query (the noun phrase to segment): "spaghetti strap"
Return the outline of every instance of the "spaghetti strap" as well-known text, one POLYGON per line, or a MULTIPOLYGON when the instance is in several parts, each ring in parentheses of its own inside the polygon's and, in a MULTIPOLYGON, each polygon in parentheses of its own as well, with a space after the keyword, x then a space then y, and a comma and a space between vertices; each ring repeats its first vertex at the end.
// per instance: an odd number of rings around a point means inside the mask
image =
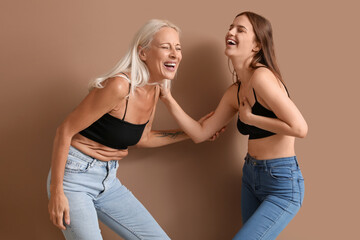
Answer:
POLYGON ((127 97, 126 100, 126 105, 124 113, 122 120, 124 121, 126 115, 128 104, 129 97, 127 97))
POLYGON ((254 88, 253 89, 254 96, 256 103, 257 101, 257 99, 256 94, 254 88))
MULTIPOLYGON (((126 98, 126 104, 124 114, 122 120, 124 121, 127 111, 128 103, 130 95, 130 91, 131 87, 130 79, 127 77, 129 76, 124 73, 122 71, 121 74, 125 75, 125 77, 129 82, 129 85, 128 94, 126 98)), ((124 77, 124 76, 120 75, 116 75, 116 76, 123 77, 124 77)))
POLYGON ((116 77, 120 77, 124 78, 130 82, 130 79, 128 75, 123 72, 119 72, 121 73, 113 76, 116 77))
POLYGON ((130 79, 128 75, 126 73, 122 72, 120 73, 124 75, 129 79, 130 79))

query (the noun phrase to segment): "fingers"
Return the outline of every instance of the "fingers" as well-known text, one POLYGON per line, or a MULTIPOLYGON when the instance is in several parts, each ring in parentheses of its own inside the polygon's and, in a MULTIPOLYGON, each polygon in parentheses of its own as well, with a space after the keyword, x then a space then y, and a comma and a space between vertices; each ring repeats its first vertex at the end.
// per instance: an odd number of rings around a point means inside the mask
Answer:
POLYGON ((215 141, 220 135, 222 133, 226 130, 226 126, 225 126, 222 128, 214 134, 214 135, 209 138, 209 141, 215 141))
POLYGON ((63 213, 59 214, 56 218, 55 227, 56 225, 59 229, 64 230, 67 228, 64 226, 63 217, 63 213))
POLYGON ((64 226, 63 217, 63 212, 52 212, 50 215, 50 219, 53 224, 58 228, 62 230, 64 230, 67 228, 64 226))
POLYGON ((62 230, 65 230, 66 228, 65 224, 68 225, 70 224, 70 220, 69 207, 68 201, 66 197, 63 193, 56 193, 51 196, 48 207, 49 212, 50 216, 50 221, 57 227, 62 230))
POLYGON ((70 225, 70 218, 69 209, 65 209, 64 216, 64 222, 67 224, 65 225, 70 225))
POLYGON ((127 156, 128 154, 128 149, 124 149, 126 150, 121 150, 120 152, 120 156, 123 158, 127 156))
POLYGON ((164 80, 160 85, 160 96, 161 98, 165 97, 170 94, 170 84, 171 86, 170 82, 171 84, 170 80, 164 79, 164 80))
POLYGON ((224 126, 220 131, 220 133, 222 133, 226 130, 227 126, 224 126))

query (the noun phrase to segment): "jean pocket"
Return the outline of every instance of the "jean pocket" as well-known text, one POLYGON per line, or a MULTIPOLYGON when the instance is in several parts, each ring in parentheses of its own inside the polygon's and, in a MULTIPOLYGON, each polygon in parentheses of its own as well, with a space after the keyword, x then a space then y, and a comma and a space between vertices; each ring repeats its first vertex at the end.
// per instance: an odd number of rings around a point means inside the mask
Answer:
POLYGON ((287 167, 272 167, 274 168, 270 168, 269 173, 272 178, 278 180, 289 180, 293 179, 293 176, 291 168, 287 167))
POLYGON ((68 172, 79 173, 83 173, 87 172, 90 165, 90 163, 76 157, 69 155, 65 166, 65 171, 68 172))

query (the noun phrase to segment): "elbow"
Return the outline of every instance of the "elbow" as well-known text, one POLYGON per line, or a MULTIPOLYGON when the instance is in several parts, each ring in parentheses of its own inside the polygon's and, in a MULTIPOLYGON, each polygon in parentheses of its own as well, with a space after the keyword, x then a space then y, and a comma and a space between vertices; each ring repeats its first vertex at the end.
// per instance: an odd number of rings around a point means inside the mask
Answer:
POLYGON ((302 125, 297 127, 295 133, 295 137, 301 138, 305 138, 307 135, 308 131, 308 127, 306 123, 302 125))
POLYGON ((56 132, 56 138, 64 139, 69 138, 71 139, 74 134, 71 133, 68 126, 66 125, 68 124, 62 123, 61 125, 57 127, 56 132))
POLYGON ((59 125, 61 126, 58 126, 55 133, 56 137, 59 137, 64 135, 65 129, 63 125, 59 125))
POLYGON ((196 144, 203 142, 202 140, 198 139, 192 139, 192 141, 196 144))
POLYGON ((191 137, 192 141, 196 144, 201 143, 205 141, 205 139, 200 137, 191 137))

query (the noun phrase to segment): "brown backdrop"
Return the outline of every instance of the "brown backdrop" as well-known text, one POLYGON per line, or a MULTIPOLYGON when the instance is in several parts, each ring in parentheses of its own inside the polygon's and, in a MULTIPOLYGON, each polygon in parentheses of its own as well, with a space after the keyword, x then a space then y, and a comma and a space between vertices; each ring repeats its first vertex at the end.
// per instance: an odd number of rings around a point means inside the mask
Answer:
MULTIPOLYGON (((0 98, 0 140, 1 152, 0 239, 62 239, 61 233, 51 225, 48 219, 45 183, 50 164, 51 148, 56 127, 86 94, 89 79, 103 73, 113 66, 125 52, 135 31, 147 20, 153 18, 169 19, 182 28, 183 59, 178 76, 173 85, 173 93, 183 107, 191 116, 198 118, 215 108, 224 91, 232 83, 224 53, 224 36, 234 16, 243 10, 251 10, 267 17, 273 24, 276 49, 281 69, 293 99, 308 121, 309 133, 306 139, 297 141, 297 152, 306 182, 306 192, 303 208, 278 239, 354 239, 356 235, 359 210, 357 201, 359 164, 356 150, 359 131, 358 102, 358 65, 359 43, 357 7, 350 0, 332 4, 327 1, 219 1, 211 4, 207 1, 86 1, 82 0, 70 1, 39 0, 25 1, 0 0, 0 98)), ((235 130, 235 118, 219 140, 196 145, 189 141, 156 149, 135 149, 121 162, 118 175, 121 180, 140 200, 154 216, 173 240, 230 240, 240 227, 240 207, 241 169, 246 151, 246 139, 235 130)), ((176 124, 160 102, 154 126, 158 129, 176 128, 176 124)), ((103 225, 102 226, 104 239, 121 239, 103 225)))

